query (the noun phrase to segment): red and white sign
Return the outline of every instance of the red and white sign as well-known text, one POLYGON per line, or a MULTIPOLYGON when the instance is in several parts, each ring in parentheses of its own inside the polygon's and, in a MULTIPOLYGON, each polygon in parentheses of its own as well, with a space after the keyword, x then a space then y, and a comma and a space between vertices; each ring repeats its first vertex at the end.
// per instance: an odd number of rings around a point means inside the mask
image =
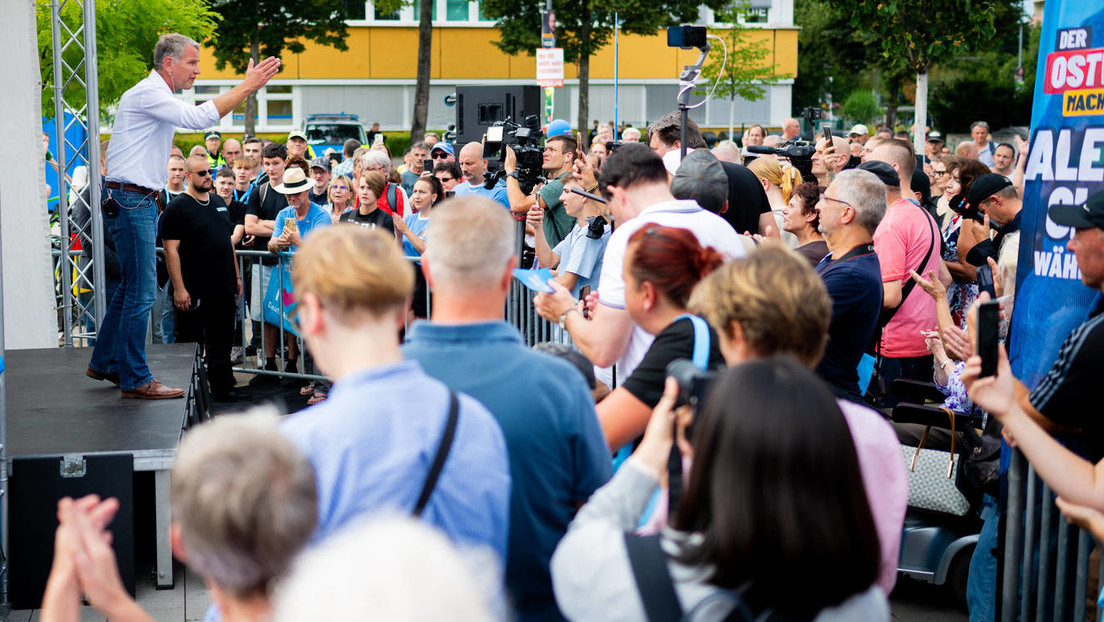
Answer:
POLYGON ((564 57, 562 48, 542 48, 536 50, 537 69, 536 74, 538 85, 542 87, 562 87, 564 78, 564 57))

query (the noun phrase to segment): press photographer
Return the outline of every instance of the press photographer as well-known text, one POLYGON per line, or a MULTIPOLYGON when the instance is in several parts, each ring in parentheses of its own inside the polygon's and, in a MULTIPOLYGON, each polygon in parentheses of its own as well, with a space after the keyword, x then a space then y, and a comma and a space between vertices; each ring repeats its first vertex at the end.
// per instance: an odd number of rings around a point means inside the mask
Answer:
POLYGON ((570 232, 575 225, 575 218, 567 214, 560 198, 563 192, 563 181, 571 175, 578 146, 576 140, 569 134, 548 136, 543 150, 542 169, 549 180, 537 192, 526 193, 520 178, 522 173, 517 154, 511 146, 506 145, 503 166, 506 176, 506 185, 511 211, 517 215, 526 215, 534 206, 544 210, 543 225, 545 236, 550 247, 555 248, 570 232))

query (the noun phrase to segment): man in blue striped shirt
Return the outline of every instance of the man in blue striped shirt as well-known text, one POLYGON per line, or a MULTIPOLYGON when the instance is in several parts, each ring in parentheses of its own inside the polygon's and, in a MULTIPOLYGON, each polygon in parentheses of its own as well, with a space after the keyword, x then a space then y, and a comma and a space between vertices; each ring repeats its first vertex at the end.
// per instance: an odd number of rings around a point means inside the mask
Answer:
POLYGON ((432 321, 413 324, 403 349, 404 356, 421 362, 427 373, 483 402, 501 426, 508 446, 513 487, 506 582, 520 622, 557 621, 564 619, 555 603, 549 571, 550 557, 576 511, 611 475, 610 454, 595 413, 592 395, 581 373, 567 362, 526 348, 517 330, 501 320, 516 261, 513 218, 501 206, 483 197, 471 196, 452 199, 431 218, 422 266, 432 293, 432 321))
MULTIPOLYGON (((384 511, 412 513, 426 483, 443 437, 450 410, 450 388, 428 376, 417 362, 401 358, 397 332, 414 280, 413 269, 390 236, 356 227, 325 227, 314 232, 302 245, 293 274, 300 331, 320 370, 335 381, 327 401, 288 417, 281 429, 308 456, 316 472, 319 497, 319 522, 314 541, 322 540, 353 521, 384 511)), ((459 395, 459 414, 454 436, 443 467, 421 516, 462 548, 490 548, 500 560, 505 559, 511 484, 503 432, 485 407, 467 395, 459 395)))

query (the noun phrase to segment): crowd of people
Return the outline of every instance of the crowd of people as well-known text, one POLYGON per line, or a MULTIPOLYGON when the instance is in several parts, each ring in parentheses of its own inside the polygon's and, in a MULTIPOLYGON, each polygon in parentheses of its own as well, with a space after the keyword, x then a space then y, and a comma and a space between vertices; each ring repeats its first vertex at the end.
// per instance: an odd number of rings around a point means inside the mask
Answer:
MULTIPOLYGON (((799 137, 799 123, 789 118, 780 137, 753 125, 736 144, 708 145, 697 125, 672 112, 640 132, 599 125, 586 137, 561 124, 550 126, 543 156, 544 183, 524 192, 511 149, 500 164, 505 174, 489 185, 482 143, 415 142, 397 169, 385 144, 345 144, 342 156, 312 158, 304 137, 293 132, 285 143, 208 135, 200 154, 164 154, 168 168, 149 178, 125 125, 105 152, 108 196, 125 207, 108 216, 123 272, 108 314, 126 338, 104 331, 87 374, 121 384, 124 397, 176 397, 150 377, 132 336, 160 290, 175 310, 171 331, 178 340, 202 343, 215 399, 234 399, 233 361, 258 344, 235 343, 235 322, 254 322, 264 368, 250 383, 305 382, 278 373, 276 349, 284 351, 285 375, 303 369, 324 378, 301 387, 311 406, 279 422, 270 415, 223 416, 190 432, 179 450, 173 476, 173 542, 179 557, 208 581, 221 619, 348 619, 388 611, 387 619, 544 620, 888 620, 910 490, 900 446, 911 434, 885 417, 900 400, 896 378, 935 383, 955 412, 993 415, 1062 499, 1066 513, 1104 536, 1104 501, 1095 470, 1103 456, 1087 402, 1104 335, 1097 315, 1070 337, 1051 373, 1031 392, 1012 377, 1003 348, 996 377, 981 376, 974 303, 999 299, 1008 318, 1013 307, 1027 145, 992 144, 985 122, 974 123, 970 146, 946 153, 941 133, 929 132, 924 155, 886 128, 817 140, 806 178, 787 158, 742 151, 799 137), (573 348, 527 348, 518 329, 502 320, 515 269, 523 263, 550 268, 549 292, 534 294, 533 309, 571 338, 573 348), (291 263, 296 332, 285 331, 264 311, 270 284, 291 263), (161 289, 133 233, 150 244, 158 220, 167 276, 161 289), (1048 435, 1083 429, 1089 451, 1076 455, 1048 435), (240 274, 237 249, 269 253, 240 274), (707 384, 676 380, 676 366, 688 364, 707 384)), ((81 594, 111 620, 149 619, 121 589, 105 532, 116 502, 89 497, 60 502, 55 557, 42 618, 75 621, 81 594)), ((1076 231, 1069 243, 1086 285, 1104 291, 1104 193, 1078 206, 1052 206, 1051 219, 1076 231)), ((985 522, 970 570, 970 619, 990 621, 996 597, 998 499, 987 495, 978 508, 985 522)), ((199 44, 168 34, 146 92, 186 84, 199 44)), ((238 104, 232 98, 171 116, 173 124, 209 122, 238 104)), ((250 70, 237 96, 266 81, 267 61, 250 70)))

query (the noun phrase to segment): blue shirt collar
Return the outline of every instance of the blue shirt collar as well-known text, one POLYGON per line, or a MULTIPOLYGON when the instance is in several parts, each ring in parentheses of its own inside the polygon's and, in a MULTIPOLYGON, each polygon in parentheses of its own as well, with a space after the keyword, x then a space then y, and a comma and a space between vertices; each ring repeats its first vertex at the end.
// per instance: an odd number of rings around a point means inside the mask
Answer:
POLYGON ((451 342, 455 343, 481 341, 502 341, 522 343, 521 336, 517 329, 503 321, 495 321, 467 324, 436 324, 428 321, 420 320, 411 325, 407 334, 407 342, 418 341, 451 342))

